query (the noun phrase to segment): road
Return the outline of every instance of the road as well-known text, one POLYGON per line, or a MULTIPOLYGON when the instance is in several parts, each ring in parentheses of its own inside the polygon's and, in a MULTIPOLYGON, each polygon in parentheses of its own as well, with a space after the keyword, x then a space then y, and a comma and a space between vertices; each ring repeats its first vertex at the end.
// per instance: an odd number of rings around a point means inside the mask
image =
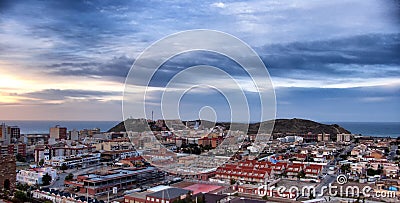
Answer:
POLYGON ((73 169, 65 170, 65 172, 58 174, 58 179, 49 186, 46 187, 52 188, 56 188, 62 190, 64 189, 64 181, 66 176, 70 173, 72 173, 76 179, 76 176, 87 173, 91 171, 101 169, 99 168, 105 167, 102 165, 96 165, 98 166, 94 166, 83 169, 73 169))
POLYGON ((322 196, 324 194, 320 194, 323 193, 327 192, 327 190, 330 184, 332 184, 335 180, 336 182, 337 175, 336 173, 331 175, 326 175, 326 176, 318 185, 315 190, 316 191, 316 195, 322 196), (323 191, 321 190, 323 186, 324 187, 325 187, 323 191))
POLYGON ((53 188, 57 188, 62 189, 64 188, 64 181, 65 177, 69 174, 67 173, 60 173, 62 174, 58 174, 58 179, 54 182, 49 187, 53 188))
POLYGON ((396 156, 396 152, 398 148, 398 146, 396 145, 391 145, 390 151, 388 156, 388 160, 392 160, 392 161, 394 160, 396 156))

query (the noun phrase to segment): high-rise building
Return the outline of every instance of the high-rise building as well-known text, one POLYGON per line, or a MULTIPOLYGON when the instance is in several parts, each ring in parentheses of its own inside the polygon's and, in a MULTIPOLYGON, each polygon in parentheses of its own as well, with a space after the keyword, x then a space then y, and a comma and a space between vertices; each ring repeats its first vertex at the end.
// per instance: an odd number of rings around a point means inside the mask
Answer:
POLYGON ((13 155, 0 155, 0 189, 5 189, 7 190, 15 188, 16 178, 16 165, 15 156, 13 155))
POLYGON ((79 139, 79 131, 78 131, 75 129, 71 130, 73 131, 69 131, 69 139, 71 140, 78 141, 79 139))
POLYGON ((0 148, 0 155, 16 155, 18 154, 24 157, 26 156, 26 145, 21 143, 17 144, 1 145, 0 148))
POLYGON ((16 126, 9 126, 8 128, 12 144, 13 143, 17 143, 20 137, 20 128, 16 126))
POLYGON ((6 145, 10 144, 11 138, 9 137, 11 137, 9 133, 8 126, 3 123, 0 126, 0 145, 6 145))
POLYGON ((4 123, 3 122, 0 126, 0 144, 3 145, 7 145, 13 143, 17 143, 19 138, 20 138, 20 128, 16 126, 8 126, 4 123))
POLYGON ((62 139, 66 140, 67 138, 67 128, 65 127, 61 127, 57 125, 58 126, 52 127, 50 129, 50 138, 55 138, 57 140, 62 140, 62 139))

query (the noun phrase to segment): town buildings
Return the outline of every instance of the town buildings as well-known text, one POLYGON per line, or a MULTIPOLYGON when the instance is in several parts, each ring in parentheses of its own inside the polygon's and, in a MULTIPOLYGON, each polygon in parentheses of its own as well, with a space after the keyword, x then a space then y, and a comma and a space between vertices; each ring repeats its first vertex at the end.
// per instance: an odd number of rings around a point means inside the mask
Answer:
POLYGON ((26 144, 24 144, 18 143, 20 144, 15 144, 1 145, 0 148, 0 155, 19 155, 25 157, 27 149, 26 148, 26 144))
POLYGON ((67 183, 75 186, 82 193, 86 193, 89 195, 94 196, 107 194, 108 192, 112 191, 113 187, 117 187, 119 189, 128 189, 149 183, 155 183, 164 180, 165 173, 161 171, 154 167, 144 167, 140 168, 120 168, 94 172, 94 173, 83 174, 78 176, 76 181, 71 181, 67 183))
POLYGON ((67 134, 67 129, 66 127, 62 127, 57 125, 55 127, 51 127, 49 131, 50 131, 50 138, 54 138, 56 140, 66 140, 68 139, 67 134))
POLYGON ((26 170, 21 170, 17 173, 16 178, 17 182, 24 184, 31 185, 29 186, 35 185, 39 185, 43 184, 42 177, 47 174, 51 176, 52 177, 52 181, 55 181, 58 175, 57 174, 57 170, 50 167, 44 167, 42 168, 33 168, 26 170))
POLYGON ((8 126, 4 123, 3 122, 0 126, 0 145, 7 145, 13 143, 17 143, 19 138, 20 138, 20 128, 16 126, 8 126))
POLYGON ((89 166, 99 164, 100 162, 100 153, 90 153, 86 154, 82 154, 66 156, 54 156, 50 159, 49 160, 45 160, 44 163, 47 166, 60 167, 64 165, 70 168, 82 167, 85 168, 89 166))
POLYGON ((51 160, 52 157, 70 157, 71 155, 75 155, 86 154, 91 152, 94 151, 95 147, 96 146, 86 145, 75 143, 60 142, 52 145, 51 144, 43 145, 36 145, 34 151, 34 156, 35 162, 38 162, 43 159, 44 160, 51 160))
POLYGON ((13 155, 0 155, 0 189, 5 189, 7 190, 15 188, 16 180, 16 163, 15 156, 13 155))

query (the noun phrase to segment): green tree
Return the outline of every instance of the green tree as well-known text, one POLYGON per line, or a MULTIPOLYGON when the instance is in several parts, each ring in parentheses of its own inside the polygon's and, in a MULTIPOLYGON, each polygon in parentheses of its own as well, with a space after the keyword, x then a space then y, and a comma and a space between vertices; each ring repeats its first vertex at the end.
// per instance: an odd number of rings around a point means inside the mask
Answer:
POLYGON ((19 182, 16 186, 17 189, 23 191, 27 191, 29 187, 29 185, 20 183, 19 182))
POLYGON ((371 169, 373 168, 368 168, 367 170, 367 174, 368 176, 381 175, 383 171, 381 170, 383 169, 378 168, 377 170, 371 169))
POLYGON ((43 166, 44 164, 44 159, 41 159, 38 164, 40 165, 38 166, 43 166))
POLYGON ((341 168, 342 173, 345 173, 350 172, 350 167, 351 169, 350 164, 343 164, 345 165, 341 165, 340 170, 341 168))
POLYGON ((262 199, 264 200, 268 200, 268 195, 267 194, 263 196, 262 199))
POLYGON ((20 154, 18 153, 16 156, 16 160, 19 162, 26 162, 26 158, 20 154))
POLYGON ((235 179, 231 179, 230 182, 231 185, 233 185, 237 182, 236 181, 235 179))
POLYGON ((44 186, 49 185, 52 180, 52 178, 47 172, 42 178, 42 182, 44 186))
POLYGON ((65 178, 65 180, 70 181, 68 180, 72 180, 74 176, 73 175, 71 172, 70 174, 68 174, 65 178))
POLYGON ((14 201, 17 202, 25 202, 29 199, 28 198, 25 192, 21 191, 16 191, 14 194, 14 201))
POLYGON ((297 175, 297 177, 298 179, 303 178, 305 177, 305 173, 304 170, 301 170, 297 175))
POLYGON ((62 165, 60 168, 63 172, 66 172, 64 171, 68 169, 68 167, 65 163, 63 164, 62 165))

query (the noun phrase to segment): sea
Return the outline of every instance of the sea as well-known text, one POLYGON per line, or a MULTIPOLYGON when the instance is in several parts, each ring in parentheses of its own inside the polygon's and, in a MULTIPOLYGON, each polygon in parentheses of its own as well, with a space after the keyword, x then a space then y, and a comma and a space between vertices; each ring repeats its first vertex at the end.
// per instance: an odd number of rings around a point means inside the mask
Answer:
MULTIPOLYGON (((0 123, 5 123, 10 126, 18 126, 21 130, 21 134, 34 134, 49 133, 49 128, 58 125, 63 127, 67 127, 68 130, 76 129, 77 130, 99 128, 103 132, 107 131, 111 128, 118 124, 121 121, 32 121, 0 120, 0 123)), ((355 134, 359 134, 365 136, 390 137, 394 137, 395 138, 400 137, 400 122, 321 122, 327 124, 337 124, 355 134)))
POLYGON ((322 123, 331 124, 337 124, 342 127, 349 131, 353 134, 359 134, 364 136, 385 137, 390 137, 395 138, 400 137, 400 122, 324 122, 322 123))

